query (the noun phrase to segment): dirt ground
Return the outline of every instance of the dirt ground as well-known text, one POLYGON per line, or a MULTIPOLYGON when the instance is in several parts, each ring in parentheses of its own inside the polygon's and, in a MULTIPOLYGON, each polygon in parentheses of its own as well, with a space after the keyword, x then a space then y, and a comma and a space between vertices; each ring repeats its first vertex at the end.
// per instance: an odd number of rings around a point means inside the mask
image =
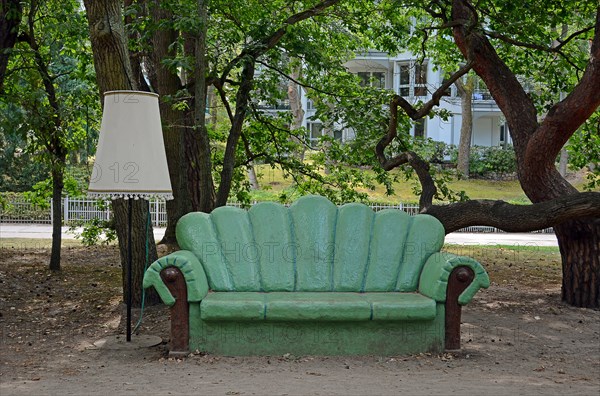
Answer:
MULTIPOLYGON (((600 395, 600 311, 572 308, 561 303, 555 268, 548 271, 551 276, 543 282, 521 282, 497 278, 502 273, 494 259, 487 263, 493 284, 463 310, 462 352, 454 354, 384 357, 298 357, 289 355, 266 357, 229 357, 195 354, 183 360, 167 359, 168 313, 163 305, 145 309, 140 334, 161 336, 166 342, 156 347, 134 350, 119 350, 94 347, 94 341, 121 332, 120 271, 115 247, 67 248, 63 251, 63 270, 55 275, 46 269, 49 252, 46 248, 24 248, 17 245, 0 247, 0 395, 76 394, 97 395, 117 394, 132 395, 151 393, 161 395, 193 394, 224 395, 367 395, 423 394, 514 395, 600 395)), ((527 270, 515 268, 520 277, 530 279, 527 270)), ((541 277, 539 267, 534 275, 541 277)))

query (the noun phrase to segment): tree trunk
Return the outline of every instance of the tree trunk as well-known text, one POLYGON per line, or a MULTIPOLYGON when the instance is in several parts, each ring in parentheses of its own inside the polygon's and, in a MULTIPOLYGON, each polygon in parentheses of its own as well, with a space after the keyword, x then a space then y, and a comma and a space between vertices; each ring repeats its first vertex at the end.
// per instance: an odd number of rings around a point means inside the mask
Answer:
POLYGON ((289 79, 287 93, 288 91, 288 98, 292 115, 292 123, 290 127, 290 131, 292 135, 292 139, 298 146, 298 150, 295 154, 299 161, 303 161, 305 155, 306 147, 303 139, 293 134, 297 131, 302 128, 304 119, 305 112, 302 107, 301 99, 299 93, 299 85, 294 81, 299 79, 301 67, 297 66, 293 70, 291 74, 292 79, 289 79))
MULTIPOLYGON (((596 217, 582 220, 564 222, 554 228, 561 254, 563 275, 562 284, 562 297, 565 302, 574 306, 600 309, 600 218, 596 217)), ((533 202, 542 202, 568 195, 577 193, 576 189, 567 182, 559 173, 554 164, 555 155, 551 155, 549 159, 537 161, 538 166, 519 165, 519 177, 524 191, 533 202)))
MULTIPOLYGON (((142 284, 146 259, 148 256, 148 265, 157 259, 156 245, 154 239, 151 221, 147 228, 147 221, 149 214, 149 201, 142 199, 132 200, 132 244, 131 248, 132 252, 132 307, 141 307, 142 301, 142 284), (146 237, 148 237, 148 242, 146 245, 146 237), (146 229, 148 229, 148 233, 146 236, 146 229)), ((128 239, 129 235, 128 230, 129 200, 119 199, 112 201, 117 235, 119 242, 119 249, 122 268, 122 283, 124 294, 124 301, 127 294, 128 258, 128 239)), ((146 295, 146 304, 154 305, 160 302, 160 300, 154 289, 148 289, 146 295)))
POLYGON ((235 156, 238 142, 241 135, 250 96, 253 84, 255 67, 254 60, 247 60, 243 65, 241 73, 241 82, 236 97, 236 102, 235 115, 230 129, 225 151, 223 165, 217 197, 216 205, 217 207, 226 205, 231 188, 233 175, 235 164, 235 156))
MULTIPOLYGON (((519 181, 525 193, 534 203, 547 201, 569 194, 576 194, 577 190, 561 177, 555 166, 556 156, 570 137, 596 110, 600 104, 600 92, 597 88, 600 83, 600 6, 596 11, 596 22, 588 65, 574 89, 562 100, 552 106, 542 121, 538 123, 536 107, 513 73, 498 55, 486 37, 469 24, 476 20, 475 10, 464 0, 454 0, 452 11, 452 21, 457 23, 453 28, 455 42, 464 56, 474 61, 474 70, 483 79, 506 118, 510 128, 517 157, 519 181)), ((598 297, 599 282, 600 228, 597 218, 562 223, 555 228, 563 263, 563 299, 570 304, 597 309, 600 305, 598 297)))
MULTIPOLYGON (((153 92, 144 77, 142 67, 142 63, 144 63, 145 57, 142 51, 134 52, 128 51, 132 70, 132 75, 135 80, 135 85, 139 90, 147 92, 153 92)), ((136 0, 135 2, 138 7, 135 14, 130 13, 124 16, 124 22, 125 26, 131 25, 135 20, 134 16, 142 20, 147 18, 146 0, 136 0)), ((134 29, 130 29, 128 40, 132 42, 140 42, 140 34, 134 29)), ((123 0, 124 8, 128 9, 134 4, 134 0, 123 0)), ((149 62, 145 61, 147 65, 149 62)))
POLYGON ((19 33, 18 29, 22 18, 22 6, 20 0, 0 0, 0 92, 1 92, 10 54, 10 50, 14 47, 19 33))
POLYGON ((210 115, 209 122, 212 128, 216 128, 218 121, 218 96, 213 86, 212 89, 208 89, 207 91, 210 115))
POLYGON ((255 170, 254 165, 250 163, 247 168, 248 175, 250 186, 252 190, 259 190, 260 186, 258 180, 255 170))
POLYGON ((562 224, 554 227, 559 244, 562 260, 563 277, 562 282, 562 299, 568 304, 579 307, 600 308, 600 256, 598 252, 600 244, 600 219, 586 221, 574 221, 562 224))
POLYGON ((185 153, 187 162, 188 190, 190 194, 193 210, 209 213, 215 208, 215 190, 212 175, 212 165, 210 145, 210 141, 206 127, 206 106, 207 102, 206 69, 206 41, 208 18, 208 0, 198 0, 197 6, 200 28, 194 40, 194 55, 195 59, 193 121, 194 128, 187 130, 185 137, 185 153))
POLYGON ((568 158, 568 152, 565 146, 561 150, 560 155, 559 168, 559 172, 562 177, 566 177, 567 172, 568 158))
POLYGON ((474 82, 472 76, 468 76, 466 85, 460 79, 455 82, 455 84, 461 96, 461 108, 462 116, 460 138, 458 150, 457 170, 462 177, 466 179, 469 179, 470 156, 470 152, 472 136, 473 123, 472 100, 474 89, 474 82))
MULTIPOLYGON (((173 109, 171 104, 161 98, 160 105, 161 118, 163 125, 163 136, 174 200, 166 201, 167 225, 164 236, 160 243, 168 245, 173 248, 177 248, 177 243, 175 233, 177 223, 180 217, 193 210, 186 182, 186 168, 184 158, 184 150, 183 137, 190 119, 186 117, 184 112, 173 109)), ((152 52, 150 57, 151 69, 155 72, 150 77, 153 86, 157 88, 157 93, 163 97, 167 95, 175 95, 181 86, 179 77, 162 64, 163 59, 176 57, 175 46, 171 45, 177 40, 178 33, 170 27, 156 28, 152 37, 152 52)), ((172 13, 160 7, 160 2, 155 0, 152 5, 151 12, 154 23, 158 26, 161 21, 173 19, 172 13)))
POLYGON ((52 110, 52 115, 46 127, 41 127, 37 133, 41 134, 47 150, 51 157, 51 172, 53 187, 52 197, 53 201, 52 247, 49 268, 54 271, 60 271, 61 245, 61 229, 62 223, 61 204, 64 174, 67 152, 65 145, 63 133, 61 109, 54 84, 55 79, 51 76, 48 64, 43 57, 38 44, 34 21, 37 17, 35 12, 29 12, 27 24, 29 28, 26 39, 33 54, 37 70, 40 75, 49 106, 52 110))
MULTIPOLYGON (((101 94, 111 90, 126 90, 137 89, 133 75, 128 54, 121 10, 122 3, 118 0, 84 0, 87 14, 98 86, 101 94)), ((132 249, 133 277, 132 292, 133 306, 140 307, 142 299, 142 281, 147 254, 150 263, 157 259, 156 245, 153 238, 152 223, 148 228, 148 249, 146 253, 146 222, 149 205, 147 200, 133 200, 132 249)), ((128 216, 128 205, 125 199, 112 200, 116 230, 118 238, 121 263, 123 270, 123 284, 124 296, 127 295, 126 274, 128 254, 128 216)), ((153 304, 158 303, 159 299, 156 293, 152 290, 147 293, 146 304, 153 304)))
POLYGON ((59 271, 61 268, 61 248, 62 226, 62 196, 64 172, 64 163, 60 164, 53 164, 51 173, 53 186, 52 191, 52 239, 51 254, 49 266, 50 270, 55 271, 59 271))

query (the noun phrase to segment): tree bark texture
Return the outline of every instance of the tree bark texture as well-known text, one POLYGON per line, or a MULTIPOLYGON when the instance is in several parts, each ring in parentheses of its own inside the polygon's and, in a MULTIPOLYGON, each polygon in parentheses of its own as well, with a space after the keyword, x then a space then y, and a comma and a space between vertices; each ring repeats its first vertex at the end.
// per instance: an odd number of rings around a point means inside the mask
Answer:
POLYGON ((185 140, 188 180, 188 189, 194 210, 209 213, 215 208, 215 189, 212 174, 212 165, 210 145, 210 141, 206 127, 207 86, 206 81, 206 47, 208 16, 208 0, 198 0, 198 14, 200 25, 200 29, 194 39, 194 56, 195 60, 194 83, 194 127, 186 132, 185 140))
MULTIPOLYGON (((164 237, 160 242, 176 248, 177 244, 175 233, 175 227, 180 217, 193 210, 186 182, 186 161, 184 161, 184 148, 183 137, 190 120, 184 112, 173 109, 171 103, 165 101, 165 96, 174 96, 181 87, 181 83, 178 76, 166 67, 162 62, 165 59, 174 57, 176 53, 173 43, 177 40, 178 33, 170 27, 155 28, 152 38, 152 52, 150 57, 151 69, 154 73, 150 77, 152 83, 161 97, 160 106, 164 142, 174 199, 166 202, 167 218, 168 222, 164 237)), ((171 20, 173 17, 172 13, 161 8, 160 1, 156 0, 151 3, 151 14, 154 22, 158 25, 161 20, 171 20)))
MULTIPOLYGON (((542 121, 538 122, 536 108, 514 74, 500 58, 490 43, 479 29, 472 29, 470 25, 477 20, 475 10, 466 0, 454 0, 451 19, 456 23, 453 32, 456 44, 467 59, 474 61, 474 70, 484 81, 508 122, 517 156, 519 180, 525 193, 534 203, 548 201, 578 192, 559 174, 554 162, 560 150, 571 136, 600 105, 600 44, 600 7, 596 11, 595 30, 588 64, 578 84, 571 93, 552 107, 542 121)), ((564 276, 562 288, 563 298, 569 304, 593 308, 600 307, 598 296, 600 292, 600 266, 598 262, 600 255, 600 245, 598 241, 600 233, 600 215, 586 219, 566 222, 554 227, 561 252, 564 276)))
POLYGON ((573 221, 563 224, 554 227, 557 237, 561 254, 563 275, 562 284, 562 299, 570 305, 581 307, 600 308, 600 220, 598 215, 596 219, 584 221, 573 221))
POLYGON ((247 167, 247 171, 250 187, 253 190, 259 190, 260 186, 258 180, 254 166, 252 162, 250 162, 247 167))
POLYGON ((484 200, 472 200, 444 205, 431 205, 424 208, 421 212, 434 216, 443 224, 447 234, 469 226, 481 225, 495 227, 508 232, 526 232, 538 230, 554 225, 558 225, 569 222, 574 219, 600 217, 600 192, 585 192, 562 196, 558 198, 529 205, 510 204, 504 201, 484 200))
POLYGON ((53 188, 52 189, 52 237, 51 254, 49 266, 50 270, 55 271, 59 271, 61 268, 61 251, 62 229, 62 197, 64 173, 64 164, 55 164, 52 168, 52 172, 51 172, 53 188))
MULTIPOLYGON (((126 43, 126 37, 123 24, 123 18, 121 10, 122 4, 120 0, 84 0, 87 14, 95 66, 97 81, 101 95, 106 91, 115 90, 133 90, 137 89, 133 75, 126 43)), ((157 259, 156 245, 153 238, 152 223, 148 228, 148 234, 146 234, 147 215, 149 206, 147 200, 133 200, 132 211, 132 261, 133 265, 132 276, 133 281, 132 288, 133 306, 140 307, 142 299, 142 279, 147 255, 150 263, 157 259), (147 235, 149 239, 146 252, 146 243, 147 235)), ((122 199, 112 200, 116 230, 118 238, 121 263, 123 270, 123 283, 124 297, 127 293, 127 241, 128 235, 127 224, 128 206, 126 200, 122 199)), ((154 291, 148 292, 146 303, 155 304, 160 300, 154 291)))
POLYGON ((474 90, 473 77, 467 77, 467 82, 463 83, 460 79, 455 82, 457 88, 461 95, 461 108, 462 116, 458 154, 457 169, 463 178, 467 179, 469 178, 470 156, 470 152, 472 136, 473 124, 472 99, 474 90))
POLYGON ((288 94, 288 98, 292 115, 292 123, 290 126, 291 138, 299 147, 296 153, 299 161, 303 161, 305 155, 306 147, 303 139, 296 136, 294 132, 302 128, 305 112, 303 109, 299 93, 300 87, 296 82, 300 77, 300 66, 297 66, 292 70, 291 77, 288 82, 288 86, 287 90, 288 94))
MULTIPOLYGON (((132 71, 132 75, 135 80, 135 86, 137 86, 140 91, 152 92, 151 88, 144 77, 142 66, 145 60, 145 53, 141 51, 136 52, 128 51, 132 71)), ((124 8, 129 9, 134 3, 137 7, 137 10, 135 14, 131 13, 125 15, 124 20, 125 27, 135 22, 135 18, 143 19, 147 17, 147 13, 146 0, 124 0, 124 8)), ((140 40, 139 33, 132 29, 130 29, 128 39, 134 42, 140 40)), ((148 65, 149 61, 145 61, 146 65, 148 65)))

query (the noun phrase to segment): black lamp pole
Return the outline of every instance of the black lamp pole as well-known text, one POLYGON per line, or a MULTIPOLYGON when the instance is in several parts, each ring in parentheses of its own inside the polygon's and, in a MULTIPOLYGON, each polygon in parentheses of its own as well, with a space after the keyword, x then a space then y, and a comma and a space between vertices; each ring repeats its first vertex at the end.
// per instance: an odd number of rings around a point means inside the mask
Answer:
POLYGON ((131 196, 128 200, 128 246, 127 279, 127 291, 126 295, 127 313, 127 320, 126 341, 129 342, 131 341, 131 318, 132 296, 132 202, 133 198, 131 196))

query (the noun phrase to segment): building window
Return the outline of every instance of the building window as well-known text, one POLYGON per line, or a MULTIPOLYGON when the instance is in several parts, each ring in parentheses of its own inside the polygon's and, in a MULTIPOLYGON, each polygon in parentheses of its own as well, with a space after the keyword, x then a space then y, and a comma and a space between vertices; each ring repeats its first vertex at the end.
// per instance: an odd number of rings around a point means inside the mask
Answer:
POLYGON ((341 143, 343 138, 343 131, 338 129, 335 129, 334 132, 334 139, 339 142, 341 143))
POLYGON ((411 96, 410 84, 411 76, 410 78, 411 73, 411 69, 409 64, 400 64, 400 96, 407 97, 411 96))
POLYGON ((493 100, 492 96, 491 96, 490 92, 484 82, 480 78, 476 78, 475 83, 475 85, 473 93, 473 100, 493 100))
POLYGON ((427 96, 427 64, 426 63, 422 64, 415 64, 414 85, 414 96, 427 96))
POLYGON ((423 138, 426 136, 425 132, 426 128, 426 119, 424 118, 418 119, 420 120, 415 121, 414 128, 414 137, 418 137, 423 138))
POLYGON ((385 89, 385 72, 358 72, 357 74, 360 79, 360 86, 364 87, 369 86, 374 88, 385 89))
POLYGON ((427 84, 427 63, 423 63, 421 64, 413 62, 401 63, 399 69, 400 74, 399 91, 400 96, 407 97, 419 97, 428 95, 427 84))
POLYGON ((500 130, 499 145, 505 149, 508 145, 510 136, 509 135, 509 130, 508 125, 504 122, 500 124, 500 130))
POLYGON ((307 125, 308 135, 307 144, 312 148, 317 148, 318 146, 319 140, 322 135, 322 131, 323 127, 322 123, 318 122, 308 122, 307 125))

